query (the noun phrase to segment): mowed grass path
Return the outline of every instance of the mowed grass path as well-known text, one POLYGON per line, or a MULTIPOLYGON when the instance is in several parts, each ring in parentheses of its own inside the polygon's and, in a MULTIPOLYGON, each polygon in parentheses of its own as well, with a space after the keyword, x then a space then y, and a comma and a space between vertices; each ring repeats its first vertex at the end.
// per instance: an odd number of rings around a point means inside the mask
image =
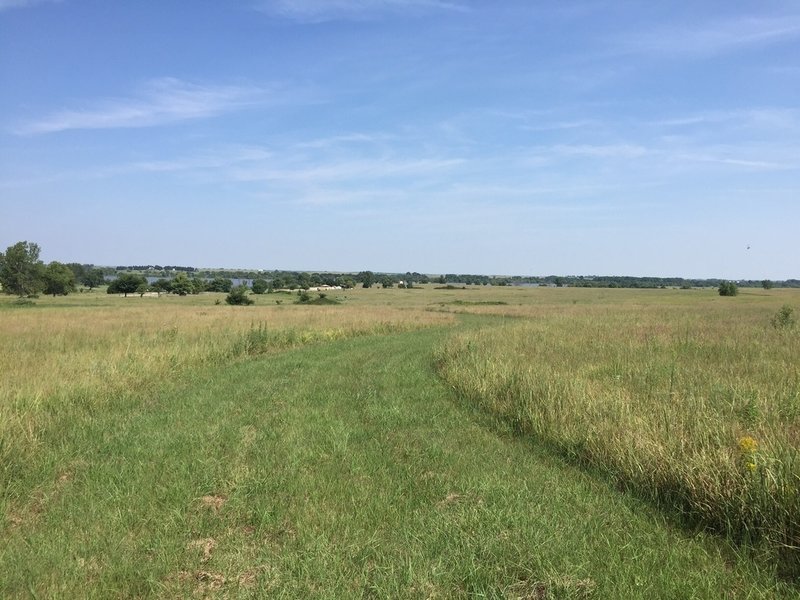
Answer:
POLYGON ((669 524, 659 512, 505 431, 460 401, 435 375, 431 354, 449 330, 443 328, 342 340, 196 371, 192 382, 165 383, 161 393, 132 394, 50 432, 40 471, 26 474, 5 496, 16 513, 7 518, 0 539, 0 597, 75 598, 154 597, 301 598, 798 598, 797 590, 776 581, 730 551, 719 538, 693 535, 669 524))

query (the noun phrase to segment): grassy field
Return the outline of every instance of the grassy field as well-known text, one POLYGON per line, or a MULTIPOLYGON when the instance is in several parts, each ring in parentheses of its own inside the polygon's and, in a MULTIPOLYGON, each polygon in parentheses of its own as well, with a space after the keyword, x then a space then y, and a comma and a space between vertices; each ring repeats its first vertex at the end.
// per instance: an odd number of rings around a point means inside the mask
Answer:
POLYGON ((615 480, 670 508, 683 512, 689 520, 759 546, 791 577, 800 577, 800 338, 797 328, 775 327, 771 321, 781 306, 797 297, 787 293, 746 293, 736 298, 721 298, 710 293, 683 292, 605 293, 606 302, 585 302, 579 289, 569 293, 575 305, 475 306, 474 310, 524 317, 502 327, 464 333, 446 342, 439 354, 440 373, 458 392, 569 458, 610 474, 615 480))
POLYGON ((778 572, 792 552, 775 558, 778 523, 792 527, 798 484, 791 459, 797 447, 798 330, 776 330, 768 322, 782 304, 798 305, 800 294, 779 290, 724 299, 709 291, 648 291, 487 288, 436 290, 431 286, 418 290, 355 290, 341 293, 339 307, 303 307, 288 297, 262 296, 255 307, 215 305, 222 296, 127 298, 90 294, 40 300, 35 307, 13 307, 11 298, 0 303, 0 515, 0 597, 461 598, 798 598, 798 589, 778 572), (751 513, 784 515, 771 523, 741 520, 753 540, 743 545, 693 526, 698 522, 719 525, 715 505, 689 502, 683 482, 667 495, 647 477, 632 477, 626 467, 659 473, 665 456, 673 479, 697 473, 710 490, 727 480, 736 499, 764 496, 751 513), (659 438, 662 422, 671 434, 659 438), (676 520, 675 505, 687 513, 676 520))

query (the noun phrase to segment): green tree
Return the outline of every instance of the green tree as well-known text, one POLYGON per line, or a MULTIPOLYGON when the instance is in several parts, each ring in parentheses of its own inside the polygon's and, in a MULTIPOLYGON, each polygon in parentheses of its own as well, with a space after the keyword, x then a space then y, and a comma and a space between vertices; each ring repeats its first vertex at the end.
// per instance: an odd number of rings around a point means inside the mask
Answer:
POLYGON ((161 292, 170 292, 172 289, 172 283, 169 279, 161 278, 152 283, 151 287, 154 291, 161 292))
POLYGON ((0 254, 0 282, 5 293, 17 295, 21 297, 34 295, 44 290, 44 264, 39 260, 40 248, 37 244, 21 241, 7 248, 5 254, 0 254))
POLYGON ((48 294, 52 294, 54 297, 58 295, 67 295, 71 292, 75 292, 75 284, 76 278, 73 270, 68 266, 53 260, 44 270, 44 292, 48 294))
POLYGON ((738 287, 734 282, 724 281, 719 284, 718 292, 720 296, 736 296, 738 293, 738 287))
POLYGON ((761 282, 763 289, 768 290, 773 288, 774 286, 773 282, 769 280, 764 280, 761 282))
POLYGON ((302 272, 297 275, 297 287, 304 289, 307 289, 312 286, 313 281, 309 273, 302 272))
POLYGON ((355 287, 355 282, 352 277, 346 276, 338 276, 335 281, 337 285, 341 286, 342 288, 349 289, 355 287))
POLYGON ((212 280, 206 287, 207 291, 216 292, 229 293, 232 288, 232 283, 231 279, 222 277, 217 277, 212 280))
POLYGON ((247 286, 242 285, 234 287, 225 299, 226 303, 230 305, 253 305, 255 301, 248 296, 248 290, 247 286))
POLYGON ((370 288, 376 281, 374 273, 370 271, 361 271, 355 278, 362 283, 363 288, 370 288))
POLYGON ((73 273, 75 282, 82 282, 86 275, 87 271, 87 267, 79 263, 67 263, 66 265, 73 273))
POLYGON ((383 288, 390 288, 394 286, 394 281, 390 276, 386 275, 382 277, 381 278, 380 282, 383 288))
POLYGON ((198 294, 202 292, 207 290, 207 282, 202 278, 198 277, 194 277, 189 279, 191 287, 190 293, 194 294, 198 294))
POLYGON ((181 272, 177 274, 170 284, 171 292, 180 296, 185 296, 193 292, 194 290, 192 283, 186 275, 187 274, 181 272))
POLYGON ((79 279, 82 284, 90 289, 98 287, 105 283, 105 277, 102 269, 95 268, 91 268, 86 270, 83 277, 79 279))
POLYGON ((252 290, 254 294, 262 294, 266 292, 269 288, 269 283, 264 279, 259 278, 254 280, 252 286, 252 290))
POLYGON ((126 298, 129 293, 136 293, 140 285, 147 283, 145 277, 136 274, 124 273, 110 283, 107 290, 108 294, 122 293, 126 298))

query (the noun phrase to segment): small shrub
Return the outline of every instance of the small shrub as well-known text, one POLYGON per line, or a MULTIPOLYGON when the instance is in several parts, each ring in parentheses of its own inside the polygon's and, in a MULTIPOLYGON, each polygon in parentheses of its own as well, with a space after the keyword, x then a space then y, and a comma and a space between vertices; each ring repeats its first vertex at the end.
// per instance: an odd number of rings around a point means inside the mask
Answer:
POLYGON ((247 286, 237 286, 231 290, 225 300, 228 305, 250 305, 254 304, 254 301, 248 297, 248 290, 247 286))
POLYGON ((319 293, 317 298, 312 299, 310 293, 304 291, 299 294, 297 302, 298 304, 315 305, 332 305, 339 304, 339 300, 328 298, 325 293, 319 293))
POLYGON ((718 290, 720 296, 728 296, 730 297, 738 295, 738 287, 734 282, 724 281, 720 283, 718 290))
POLYGON ((771 325, 777 329, 789 329, 795 326, 796 320, 793 314, 793 308, 788 305, 783 305, 775 315, 771 318, 771 325))

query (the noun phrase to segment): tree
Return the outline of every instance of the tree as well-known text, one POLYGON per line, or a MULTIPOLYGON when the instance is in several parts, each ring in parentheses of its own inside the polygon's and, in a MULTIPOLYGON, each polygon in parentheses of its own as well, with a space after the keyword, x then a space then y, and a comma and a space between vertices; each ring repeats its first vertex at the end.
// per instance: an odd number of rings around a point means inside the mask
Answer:
POLYGON ((386 275, 381 278, 380 282, 383 288, 390 288, 394 286, 394 281, 390 276, 386 275))
POLYGON ((230 305, 251 305, 255 302, 248 295, 248 290, 247 286, 242 285, 234 287, 225 299, 226 303, 230 305))
POLYGON ((165 278, 161 278, 151 283, 151 290, 158 292, 170 292, 172 288, 172 284, 171 280, 165 278))
POLYGON ((254 280, 252 286, 252 290, 254 294, 262 294, 266 292, 269 287, 269 283, 264 279, 259 278, 254 280))
POLYGON ((180 296, 185 296, 193 292, 194 290, 192 283, 186 275, 187 274, 181 272, 173 279, 170 287, 172 292, 180 296))
POLYGON ((216 292, 229 293, 232 288, 232 281, 228 278, 218 277, 212 280, 206 287, 207 291, 216 292))
POLYGON ((5 293, 10 294, 15 294, 21 297, 34 295, 43 290, 44 286, 44 264, 39 260, 40 248, 37 244, 21 241, 7 248, 6 253, 0 255, 0 282, 5 293))
POLYGON ((718 290, 720 296, 736 296, 738 293, 738 287, 734 282, 724 281, 720 283, 718 290))
POLYGON ((297 287, 304 289, 307 289, 312 286, 312 280, 310 274, 305 272, 302 272, 297 275, 297 287))
POLYGON ((764 280, 761 282, 763 289, 768 290, 773 288, 774 286, 772 281, 768 280, 764 280))
POLYGON ((348 289, 355 287, 355 282, 352 277, 346 276, 338 276, 335 281, 335 283, 343 288, 348 289))
POLYGON ((102 269, 94 268, 90 268, 85 271, 84 276, 80 278, 80 282, 91 290, 104 284, 105 282, 105 277, 102 269))
POLYGON ((207 290, 207 284, 205 280, 201 278, 197 277, 192 277, 194 278, 189 279, 191 287, 191 294, 198 294, 207 290))
POLYGON ((60 295, 67 295, 71 292, 75 292, 75 282, 76 278, 73 270, 68 266, 53 260, 44 270, 44 292, 53 296, 60 295))
POLYGON ((66 266, 73 272, 74 276, 74 280, 77 282, 82 282, 86 275, 87 271, 87 266, 77 263, 67 263, 66 266))
POLYGON ((375 282, 375 276, 373 272, 369 271, 361 271, 355 278, 362 283, 363 288, 370 288, 375 282))
POLYGON ((147 282, 144 276, 128 273, 123 273, 110 283, 107 290, 108 294, 121 293, 126 297, 128 293, 136 293, 140 285, 148 283, 147 282))

